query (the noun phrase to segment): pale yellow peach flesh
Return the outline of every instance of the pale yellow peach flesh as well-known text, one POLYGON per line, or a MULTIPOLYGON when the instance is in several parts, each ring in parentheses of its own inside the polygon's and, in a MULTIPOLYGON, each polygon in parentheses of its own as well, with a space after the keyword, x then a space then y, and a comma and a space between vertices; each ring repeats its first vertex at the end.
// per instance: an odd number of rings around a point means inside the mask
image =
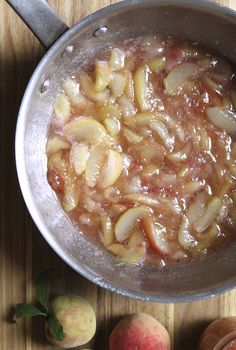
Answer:
POLYGON ((123 127, 123 134, 129 143, 135 144, 142 141, 143 139, 144 138, 130 129, 125 127, 124 129, 123 127))
POLYGON ((142 206, 138 207, 136 207, 129 209, 121 215, 116 223, 115 228, 115 236, 118 242, 122 242, 126 239, 131 235, 132 231, 137 223, 137 221, 142 219, 145 215, 149 214, 152 212, 150 208, 142 206))
POLYGON ((121 128, 119 119, 113 118, 106 118, 103 123, 104 123, 105 126, 108 133, 113 137, 117 136, 120 132, 120 128, 121 128))
POLYGON ((126 247, 123 245, 119 243, 114 243, 109 246, 108 249, 122 261, 126 263, 138 263, 142 261, 145 257, 146 253, 146 244, 144 238, 144 236, 140 228, 137 227, 132 233, 131 237, 129 238, 128 243, 126 247))
POLYGON ((205 210, 202 215, 195 224, 195 228, 198 233, 200 233, 202 232, 210 226, 217 216, 220 210, 222 203, 221 199, 217 197, 213 197, 209 202, 205 210))
POLYGON ((95 67, 95 79, 94 90, 97 92, 101 92, 108 86, 111 79, 111 70, 109 66, 108 62, 104 61, 97 61, 95 67))
POLYGON ((109 149, 108 154, 107 161, 104 167, 104 171, 102 172, 99 180, 98 185, 101 188, 106 188, 112 186, 118 179, 123 169, 123 161, 122 156, 118 152, 111 149, 109 149))
POLYGON ((105 128, 97 121, 91 118, 87 117, 79 117, 74 119, 65 126, 63 130, 64 134, 68 140, 72 141, 73 142, 86 142, 90 144, 96 144, 101 142, 105 139, 107 134, 105 128))
POLYGON ((70 148, 70 144, 68 141, 64 140, 60 137, 54 136, 56 137, 50 138, 48 139, 46 147, 46 152, 48 157, 49 157, 53 154, 56 153, 61 150, 68 149, 70 148))
POLYGON ((72 105, 76 107, 83 107, 87 106, 90 102, 81 94, 80 90, 80 86, 78 82, 72 79, 67 79, 64 83, 63 85, 65 92, 69 99, 72 105))
POLYGON ((76 143, 72 145, 70 152, 70 162, 72 165, 77 175, 80 175, 85 171, 86 167, 86 163, 89 157, 89 150, 90 152, 88 145, 81 143, 76 143))
POLYGON ((163 56, 157 56, 153 58, 146 62, 146 64, 151 71, 157 73, 164 69, 165 67, 166 62, 166 58, 163 56))
POLYGON ((68 212, 69 212, 76 208, 78 204, 79 200, 80 191, 79 187, 79 183, 77 179, 72 175, 71 175, 66 178, 65 183, 64 194, 63 198, 62 203, 63 208, 68 212))
POLYGON ((154 222, 153 218, 149 215, 145 215, 143 219, 143 227, 148 241, 151 247, 160 254, 163 255, 167 255, 170 253, 170 249, 168 243, 166 239, 166 230, 161 224, 154 222))
POLYGON ((131 193, 129 194, 124 196, 124 199, 128 200, 128 201, 145 205, 150 206, 155 208, 160 207, 160 202, 156 199, 148 195, 140 193, 131 193))
POLYGON ((196 241, 195 236, 192 235, 193 228, 195 223, 197 223, 199 218, 202 214, 204 210, 204 206, 206 198, 205 199, 205 194, 199 194, 195 199, 183 217, 183 218, 178 234, 178 240, 180 245, 184 248, 191 248, 195 246, 197 242, 196 241))
POLYGON ((236 133, 236 113, 233 111, 227 110, 223 108, 216 107, 206 108, 206 113, 208 118, 214 126, 218 127, 217 128, 225 130, 228 134, 232 135, 236 133))
POLYGON ((144 112, 142 113, 138 113, 130 120, 130 124, 135 127, 139 128, 143 126, 149 126, 149 123, 152 121, 157 119, 157 115, 154 113, 148 112, 144 112))
POLYGON ((101 220, 102 232, 100 236, 100 238, 104 246, 107 247, 112 244, 112 243, 114 239, 114 235, 112 222, 110 216, 104 213, 105 214, 101 215, 101 220))
POLYGON ((110 78, 109 88, 110 86, 112 96, 113 96, 116 98, 122 95, 124 92, 126 85, 126 77, 124 74, 118 73, 113 73, 111 79, 110 78))
POLYGON ((96 91, 95 89, 95 85, 91 78, 91 77, 86 74, 81 74, 79 78, 79 80, 83 94, 90 100, 97 103, 104 104, 110 98, 109 93, 107 89, 105 89, 101 91, 96 91))
POLYGON ((192 63, 186 62, 188 63, 183 63, 177 66, 171 70, 164 81, 166 93, 170 95, 174 95, 178 94, 181 90, 183 84, 186 79, 195 75, 199 72, 199 67, 196 63, 192 63))
POLYGON ((122 50, 118 48, 114 48, 111 52, 110 59, 110 66, 114 71, 122 69, 124 67, 125 59, 125 52, 122 50))
POLYGON ((175 141, 175 137, 169 133, 168 129, 166 127, 161 121, 155 120, 156 121, 151 121, 149 125, 150 125, 151 129, 155 131, 156 132, 163 143, 170 151, 173 149, 174 141, 175 141))
POLYGON ((64 94, 61 94, 56 97, 53 107, 56 123, 60 125, 61 126, 65 125, 65 123, 69 120, 71 112, 71 107, 70 103, 68 99, 64 94))
POLYGON ((128 264, 137 263, 141 262, 144 258, 146 253, 146 246, 144 242, 143 243, 143 244, 138 246, 125 248, 123 245, 119 243, 115 243, 109 246, 108 249, 122 261, 128 264))
POLYGON ((134 75, 134 88, 135 98, 138 106, 141 111, 145 111, 149 109, 150 105, 148 98, 149 87, 148 86, 148 70, 146 66, 140 66, 136 71, 134 75))
POLYGON ((95 187, 99 179, 100 173, 101 175, 102 167, 104 166, 107 156, 107 146, 102 144, 97 144, 99 145, 94 146, 90 152, 87 162, 86 161, 85 177, 87 184, 91 187, 95 187))

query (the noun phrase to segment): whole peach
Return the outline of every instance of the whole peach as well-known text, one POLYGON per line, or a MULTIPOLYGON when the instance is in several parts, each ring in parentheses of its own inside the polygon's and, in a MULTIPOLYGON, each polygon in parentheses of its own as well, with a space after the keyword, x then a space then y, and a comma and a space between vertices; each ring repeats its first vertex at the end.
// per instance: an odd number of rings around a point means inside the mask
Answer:
POLYGON ((135 313, 124 318, 119 322, 113 330, 111 334, 109 342, 110 346, 110 350, 170 350, 170 338, 168 333, 166 329, 154 318, 148 314, 144 313, 135 313))
POLYGON ((46 328, 46 335, 49 341, 55 345, 65 348, 69 348, 78 346, 83 345, 87 343, 91 340, 95 333, 96 329, 96 320, 94 312, 90 304, 86 300, 81 297, 77 295, 63 295, 57 297, 51 302, 50 307, 50 312, 55 316, 62 326, 65 334, 65 338, 61 341, 52 336, 47 325, 46 328))
POLYGON ((198 350, 216 349, 229 350, 236 350, 236 316, 230 316, 226 317, 220 318, 216 320, 209 324, 202 334, 199 343, 198 350))

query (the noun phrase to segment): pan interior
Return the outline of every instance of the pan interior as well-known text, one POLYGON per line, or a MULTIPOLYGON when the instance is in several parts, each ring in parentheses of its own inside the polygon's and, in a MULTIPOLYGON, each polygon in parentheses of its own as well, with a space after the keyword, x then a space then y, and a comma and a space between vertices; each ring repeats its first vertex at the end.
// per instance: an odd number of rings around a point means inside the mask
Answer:
POLYGON ((236 46, 231 44, 236 30, 236 16, 227 14, 217 6, 203 3, 165 0, 167 1, 132 1, 102 10, 79 23, 63 36, 49 51, 36 70, 27 89, 20 112, 17 129, 16 140, 16 151, 18 175, 25 200, 29 210, 39 229, 56 252, 74 268, 92 281, 102 286, 131 296, 165 302, 187 300, 210 295, 233 286, 236 280, 235 270, 236 264, 235 244, 227 247, 208 257, 188 264, 159 268, 150 265, 145 267, 124 265, 120 263, 112 256, 87 240, 82 233, 77 231, 61 208, 55 196, 46 179, 46 164, 45 145, 49 123, 52 113, 52 101, 59 92, 62 80, 72 75, 80 66, 93 58, 96 52, 124 39, 150 33, 165 33, 190 40, 197 41, 209 47, 216 49, 232 61, 236 63, 236 46), (107 26, 107 31, 98 37, 92 35, 100 26, 107 26), (49 87, 42 89, 42 83, 49 78, 49 87), (69 46, 73 46, 73 50, 63 51, 69 46))

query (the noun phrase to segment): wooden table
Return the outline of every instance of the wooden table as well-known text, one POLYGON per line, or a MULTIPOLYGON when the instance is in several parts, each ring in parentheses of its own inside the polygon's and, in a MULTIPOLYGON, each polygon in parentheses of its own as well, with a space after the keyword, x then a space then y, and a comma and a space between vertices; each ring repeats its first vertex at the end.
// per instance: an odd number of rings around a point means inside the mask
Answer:
MULTIPOLYGON (((120 318, 127 314, 140 311, 149 313, 158 319, 168 330, 172 339, 173 349, 178 350, 194 350, 197 340, 203 328, 211 321, 222 316, 236 314, 236 290, 208 300, 176 305, 170 304, 156 304, 137 301, 113 294, 94 285, 70 269, 51 249, 39 233, 32 221, 24 204, 17 180, 14 158, 14 136, 17 113, 27 82, 44 52, 43 48, 34 36, 22 21, 4 1, 0 0, 0 156, 1 172, 0 191, 1 195, 0 245, 0 350, 29 350, 54 349, 45 340, 42 319, 38 319, 23 321, 18 326, 11 323, 13 307, 17 302, 31 302, 34 297, 32 285, 32 279, 46 267, 51 266, 61 273, 52 288, 60 293, 67 292, 73 292, 78 293, 87 298, 94 308, 97 316, 97 331, 94 340, 90 344, 93 349, 100 350, 108 349, 108 339, 111 330, 120 318)), ((98 9, 115 2, 115 0, 51 0, 50 3, 67 24, 71 25, 98 9)), ((218 2, 236 9, 236 0, 218 0, 218 2)))

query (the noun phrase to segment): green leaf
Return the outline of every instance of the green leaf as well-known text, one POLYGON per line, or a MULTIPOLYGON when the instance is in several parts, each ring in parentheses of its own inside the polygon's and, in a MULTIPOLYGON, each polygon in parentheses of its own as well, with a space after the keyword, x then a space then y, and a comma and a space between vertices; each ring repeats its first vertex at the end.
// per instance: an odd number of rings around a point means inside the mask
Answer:
POLYGON ((50 314, 48 317, 47 322, 48 320, 48 327, 50 332, 53 337, 60 341, 62 341, 65 337, 65 333, 64 333, 62 325, 59 322, 55 316, 50 314))
POLYGON ((40 315, 43 316, 48 316, 32 304, 20 303, 16 305, 16 311, 14 316, 14 320, 17 322, 20 318, 36 316, 40 315))
POLYGON ((35 289, 37 296, 37 297, 45 312, 48 313, 49 309, 49 287, 51 279, 52 274, 52 270, 51 269, 47 269, 41 273, 40 274, 36 280, 34 284, 35 289))

